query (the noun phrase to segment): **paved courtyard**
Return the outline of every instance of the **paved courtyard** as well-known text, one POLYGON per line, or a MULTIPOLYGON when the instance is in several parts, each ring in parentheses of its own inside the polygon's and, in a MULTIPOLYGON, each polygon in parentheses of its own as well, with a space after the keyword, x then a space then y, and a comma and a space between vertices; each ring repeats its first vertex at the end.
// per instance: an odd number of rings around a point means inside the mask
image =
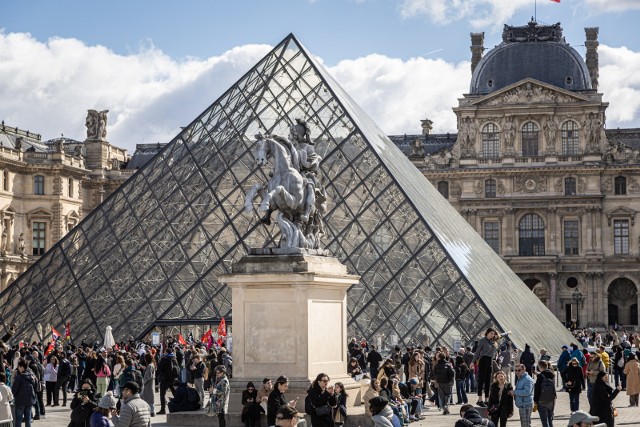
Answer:
MULTIPOLYGON (((422 421, 410 424, 419 427, 452 427, 459 417, 458 413, 460 406, 455 405, 450 408, 452 414, 444 417, 435 407, 426 413, 426 419, 422 421)), ((636 407, 632 408, 628 408, 628 396, 623 392, 621 392, 615 402, 619 415, 616 419, 616 425, 640 426, 640 408, 636 407)), ((70 408, 57 407, 53 408, 47 407, 47 415, 46 420, 35 421, 33 425, 37 427, 67 427, 69 420, 70 408)), ((558 393, 558 400, 556 406, 554 425, 557 427, 562 427, 566 426, 570 415, 568 393, 558 393)), ((152 419, 152 425, 157 426, 166 426, 166 416, 157 416, 152 419)), ((586 398, 586 393, 581 393, 581 409, 588 410, 588 406, 586 398)), ((516 411, 513 419, 507 424, 516 427, 520 426, 516 411)), ((542 426, 537 413, 533 415, 533 426, 536 427, 542 426)), ((211 418, 211 426, 217 425, 217 420, 211 418)), ((159 396, 156 394, 156 402, 159 402, 159 396)), ((159 405, 156 405, 156 411, 159 410, 159 405)))

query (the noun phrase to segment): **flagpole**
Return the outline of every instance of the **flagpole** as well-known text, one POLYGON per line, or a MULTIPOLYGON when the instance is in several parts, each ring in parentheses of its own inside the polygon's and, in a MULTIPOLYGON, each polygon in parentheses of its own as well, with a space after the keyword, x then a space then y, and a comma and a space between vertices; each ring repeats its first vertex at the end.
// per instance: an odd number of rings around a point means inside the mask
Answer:
POLYGON ((534 22, 537 22, 537 0, 534 0, 534 22))

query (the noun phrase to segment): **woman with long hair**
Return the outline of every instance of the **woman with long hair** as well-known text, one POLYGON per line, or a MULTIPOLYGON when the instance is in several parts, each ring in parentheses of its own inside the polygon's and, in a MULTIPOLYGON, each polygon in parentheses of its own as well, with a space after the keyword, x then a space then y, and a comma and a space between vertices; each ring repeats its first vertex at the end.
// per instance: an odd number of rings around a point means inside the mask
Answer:
POLYGON ((570 411, 575 413, 579 408, 579 400, 580 394, 583 388, 584 378, 582 369, 577 358, 573 356, 564 372, 566 380, 566 385, 565 387, 569 394, 570 406, 570 411))
POLYGON ((336 382, 334 386, 334 395, 336 402, 335 406, 333 408, 333 419, 335 427, 339 427, 343 425, 346 421, 347 413, 347 401, 348 395, 345 391, 344 386, 342 382, 336 382))
POLYGON ((319 373, 307 392, 310 403, 313 409, 310 414, 312 427, 333 427, 332 411, 330 408, 336 406, 336 399, 334 393, 334 387, 329 385, 330 377, 323 373, 319 373))
POLYGON ((372 414, 370 407, 369 401, 375 397, 379 396, 380 388, 380 382, 376 379, 372 379, 368 388, 363 397, 364 404, 365 408, 365 413, 371 418, 372 414))
POLYGON ((591 415, 599 417, 599 423, 606 423, 607 427, 614 427, 614 422, 612 402, 621 390, 621 386, 619 385, 614 389, 608 385, 608 376, 606 371, 600 371, 597 375, 593 390, 592 403, 589 411, 591 415))
MULTIPOLYGON (((141 397, 150 407, 150 414, 152 417, 155 416, 155 397, 154 393, 155 389, 155 381, 156 369, 154 357, 149 353, 145 353, 144 358, 145 364, 143 376, 143 386, 142 390, 141 397)), ((201 405, 204 405, 204 402, 201 402, 201 405)))
POLYGON ((258 393, 253 382, 248 382, 245 389, 242 393, 242 400, 241 402, 243 406, 241 420, 246 427, 259 427, 259 423, 261 410, 257 397, 258 393))
POLYGON ((111 371, 108 365, 102 355, 99 353, 95 361, 93 370, 95 374, 96 378, 96 383, 97 395, 102 396, 106 395, 109 383, 109 379, 111 375, 111 371))
MULTIPOLYGON (((289 381, 287 377, 282 375, 278 377, 272 390, 268 397, 267 404, 267 425, 270 427, 275 425, 277 412, 279 407, 288 403, 284 395, 284 394, 288 389, 289 381)), ((295 406, 295 404, 291 406, 295 406)))
POLYGON ((503 371, 497 371, 493 377, 493 382, 490 388, 489 398, 487 403, 488 407, 488 414, 496 427, 497 427, 499 422, 500 427, 505 427, 507 423, 507 420, 513 416, 514 408, 513 398, 509 393, 514 389, 508 381, 503 371))
POLYGON ((489 395, 489 390, 491 383, 492 361, 495 357, 495 353, 497 349, 497 342, 496 344, 497 332, 492 328, 488 328, 485 333, 485 336, 479 340, 477 348, 474 357, 474 364, 478 364, 477 386, 478 400, 477 405, 481 407, 487 407, 483 400, 483 390, 486 401, 489 395))
POLYGON ((383 378, 389 379, 392 375, 396 373, 393 360, 389 358, 384 361, 382 366, 379 370, 378 372, 377 379, 380 380, 383 378))
POLYGON ((422 357, 422 355, 419 351, 415 351, 411 356, 408 365, 408 379, 417 378, 419 382, 418 384, 418 388, 422 389, 424 385, 425 371, 425 363, 422 357))
POLYGON ((115 359, 116 362, 113 368, 113 378, 115 383, 114 386, 114 397, 120 397, 120 377, 125 369, 126 367, 124 359, 121 355, 118 354, 115 359))
POLYGON ((230 393, 229 381, 227 377, 227 372, 226 367, 222 365, 217 365, 214 371, 216 379, 214 384, 211 387, 211 392, 215 398, 215 411, 218 415, 219 427, 226 427, 226 420, 225 416, 228 412, 229 397, 230 393))

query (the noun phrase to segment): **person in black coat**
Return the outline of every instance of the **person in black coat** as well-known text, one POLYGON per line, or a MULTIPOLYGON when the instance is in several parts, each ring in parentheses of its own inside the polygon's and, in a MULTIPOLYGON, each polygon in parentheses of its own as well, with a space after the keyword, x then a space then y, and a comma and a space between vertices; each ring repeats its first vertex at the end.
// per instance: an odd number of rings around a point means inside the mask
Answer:
POLYGON ((257 391, 254 386, 253 382, 248 382, 246 388, 242 393, 242 403, 243 407, 242 412, 241 419, 244 423, 246 427, 259 427, 260 413, 264 411, 257 400, 257 391))
MULTIPOLYGON (((289 381, 287 377, 282 374, 276 381, 275 385, 268 397, 267 404, 267 426, 276 426, 276 416, 279 407, 288 403, 285 398, 284 393, 288 390, 289 381)), ((295 408, 295 401, 290 402, 295 408)))
POLYGON ((82 384, 80 389, 72 399, 70 405, 71 411, 69 427, 90 427, 90 419, 97 405, 97 400, 95 397, 95 388, 89 379, 86 379, 82 384))
POLYGON ((579 364, 578 358, 573 357, 570 361, 564 373, 566 380, 566 385, 565 387, 569 394, 570 404, 570 411, 575 413, 579 408, 579 397, 583 388, 584 378, 583 371, 579 364))
POLYGON ((472 406, 474 405, 466 404, 460 408, 460 415, 462 418, 455 423, 454 427, 469 427, 469 425, 480 425, 488 427, 496 427, 494 422, 483 418, 477 410, 472 406))
POLYGON ((513 389, 513 387, 508 381, 503 371, 499 371, 494 374, 493 382, 490 387, 489 398, 487 402, 488 413, 493 423, 497 426, 499 421, 501 427, 505 427, 507 423, 507 419, 513 417, 514 407, 513 397, 509 394, 513 389))
POLYGON ((528 374, 533 377, 533 368, 535 364, 535 358, 533 354, 529 345, 525 343, 525 348, 520 357, 520 363, 524 365, 528 374))
POLYGON ((332 411, 329 408, 328 413, 324 414, 325 410, 320 408, 327 407, 333 407, 337 405, 333 387, 328 386, 330 379, 325 373, 319 373, 307 392, 310 403, 313 409, 310 414, 312 427, 333 427, 332 411))
POLYGON ((614 427, 614 420, 612 403, 622 388, 620 384, 614 389, 609 386, 607 374, 605 371, 599 371, 594 386, 590 411, 590 414, 598 417, 600 423, 606 423, 607 427, 614 427))

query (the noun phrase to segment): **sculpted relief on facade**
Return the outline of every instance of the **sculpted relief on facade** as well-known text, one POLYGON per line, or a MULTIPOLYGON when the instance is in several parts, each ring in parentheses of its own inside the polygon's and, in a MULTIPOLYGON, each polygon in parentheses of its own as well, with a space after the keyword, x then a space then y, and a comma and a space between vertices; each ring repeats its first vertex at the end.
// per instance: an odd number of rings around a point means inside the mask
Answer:
POLYGON ((542 177, 515 177, 514 188, 514 192, 521 193, 538 193, 547 191, 547 179, 542 177))
POLYGON ((548 89, 530 82, 528 82, 523 85, 515 88, 487 101, 484 105, 490 106, 494 106, 506 104, 519 104, 542 103, 547 103, 551 102, 556 103, 567 103, 574 102, 576 99, 570 96, 557 92, 548 89))

